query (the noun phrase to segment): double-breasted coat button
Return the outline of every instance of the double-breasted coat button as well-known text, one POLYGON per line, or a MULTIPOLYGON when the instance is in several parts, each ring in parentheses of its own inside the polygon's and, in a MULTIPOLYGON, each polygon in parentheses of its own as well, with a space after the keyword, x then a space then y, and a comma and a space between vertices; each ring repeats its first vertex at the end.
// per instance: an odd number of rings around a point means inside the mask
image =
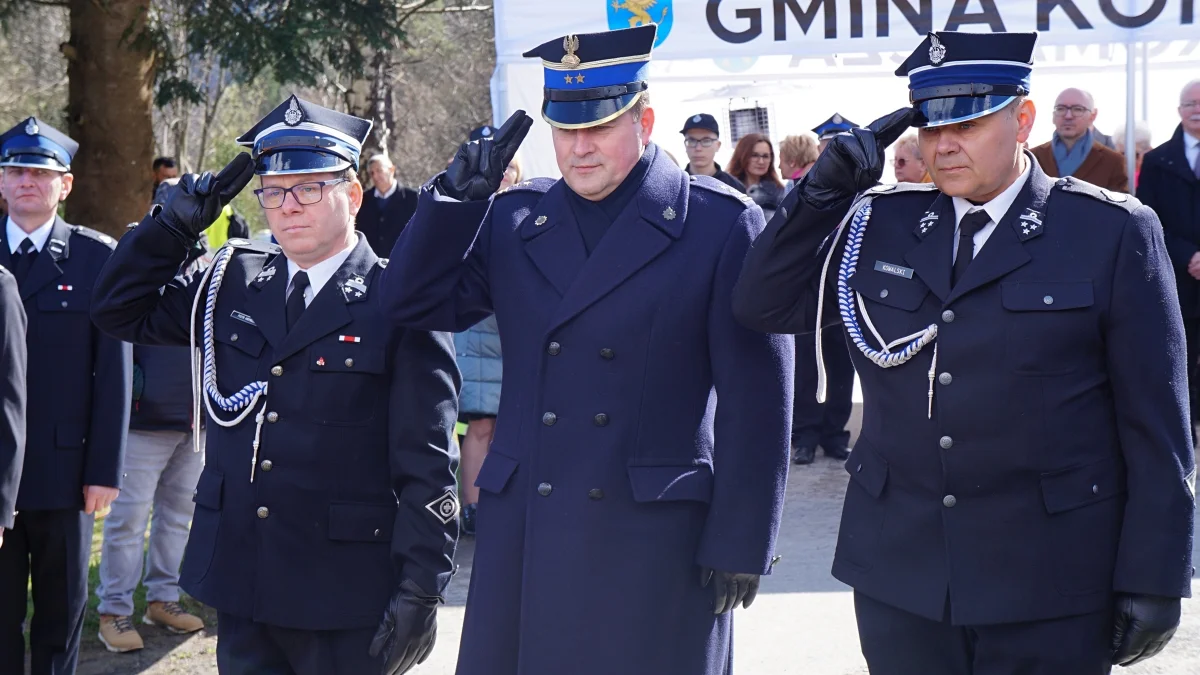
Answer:
POLYGON ((282 366, 277 365, 273 367, 270 371, 272 375, 277 377, 282 375, 283 371, 282 366))
POLYGON ((955 313, 951 310, 944 310, 941 316, 942 320, 946 323, 952 323, 955 319, 955 313))
POLYGON ((600 350, 600 357, 606 360, 610 360, 614 359, 615 355, 614 351, 609 348, 604 348, 600 350))
POLYGON ((1098 485, 1093 485, 1091 489, 1093 494, 1098 494, 1099 490, 1099 489, 1098 485))
POLYGON ((381 535, 381 530, 379 529, 375 529, 373 533, 374 537, 380 537, 381 535))
POLYGON ((239 337, 240 336, 236 333, 232 333, 230 337, 230 341, 234 342, 238 341, 239 337))
POLYGON ((600 500, 604 498, 604 492, 600 489, 593 489, 588 492, 588 496, 590 500, 596 501, 600 500))
POLYGON ((271 460, 264 460, 260 463, 260 467, 262 471, 267 472, 271 471, 273 467, 273 464, 271 460))
POLYGON ((64 301, 61 302, 61 307, 65 308, 68 307, 68 302, 64 300, 64 301))
POLYGON ((277 412, 272 411, 267 414, 266 419, 268 423, 274 423, 278 421, 279 417, 277 412))
POLYGON ((265 519, 269 517, 270 513, 268 508, 264 506, 257 508, 256 514, 257 512, 257 517, 261 519, 265 519))
POLYGON ((948 436, 944 436, 940 438, 939 444, 942 449, 951 449, 953 446, 953 439, 948 436))
POLYGON ((608 414, 600 413, 594 416, 594 422, 596 426, 604 427, 609 423, 609 419, 608 414))
POLYGON ((555 341, 549 343, 547 349, 547 353, 552 356, 557 356, 561 351, 561 344, 555 341))
POLYGON ((943 498, 943 505, 947 508, 952 508, 956 505, 957 501, 954 495, 948 495, 943 498))
POLYGON ((557 417, 555 413, 551 412, 545 412, 542 418, 542 423, 547 426, 552 426, 557 422, 557 417))
POLYGON ((349 368, 354 366, 354 359, 352 358, 348 358, 346 359, 345 360, 345 366, 349 368))
POLYGON ((943 372, 939 375, 938 380, 940 384, 945 385, 950 385, 953 380, 952 374, 943 372))
POLYGON ((1043 300, 1044 304, 1048 305, 1052 305, 1054 301, 1054 300, 1053 296, 1047 295, 1043 297, 1043 300))
POLYGON ((882 298, 887 298, 890 292, 886 289, 884 289, 879 292, 879 297, 882 298))
POLYGON ((548 483, 544 482, 538 485, 537 491, 541 496, 545 497, 550 495, 553 489, 552 485, 548 483))

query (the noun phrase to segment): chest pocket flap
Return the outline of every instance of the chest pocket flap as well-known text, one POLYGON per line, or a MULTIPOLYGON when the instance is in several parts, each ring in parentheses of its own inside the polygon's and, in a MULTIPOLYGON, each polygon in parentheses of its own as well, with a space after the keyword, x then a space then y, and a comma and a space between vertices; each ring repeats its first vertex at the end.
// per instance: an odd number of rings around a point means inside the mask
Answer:
POLYGON ((90 292, 76 288, 69 291, 55 291, 53 287, 37 294, 37 304, 39 312, 88 312, 90 305, 90 292))
POLYGON ((214 324, 214 337, 215 341, 228 345, 253 357, 259 356, 265 344, 265 338, 257 327, 244 323, 232 320, 214 324))
POLYGON ((309 349, 309 363, 311 371, 326 372, 380 374, 385 370, 385 353, 381 347, 364 346, 360 343, 342 342, 315 345, 309 349))
POLYGON ((1012 311, 1058 311, 1083 308, 1092 306, 1094 302, 1093 287, 1091 280, 1082 281, 1009 282, 1001 284, 1003 308, 1012 311))
POLYGON ((869 301, 877 302, 887 306, 911 312, 916 311, 929 293, 928 287, 919 280, 868 270, 860 270, 848 280, 848 285, 869 301))

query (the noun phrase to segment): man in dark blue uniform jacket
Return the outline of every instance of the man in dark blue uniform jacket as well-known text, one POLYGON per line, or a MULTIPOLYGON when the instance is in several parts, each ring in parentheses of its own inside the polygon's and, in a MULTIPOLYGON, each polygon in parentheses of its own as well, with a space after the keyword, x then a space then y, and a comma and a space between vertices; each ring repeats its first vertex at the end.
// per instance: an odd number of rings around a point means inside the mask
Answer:
POLYGON ((13 528, 15 517, 15 508, 24 458, 26 421, 26 383, 27 353, 26 340, 27 320, 15 278, 7 269, 0 267, 0 547, 3 546, 4 531, 13 528))
POLYGON ((853 587, 862 648, 873 675, 962 675, 967 674, 1094 675, 1150 657, 1163 648, 1180 620, 1180 598, 1190 596, 1195 467, 1188 426, 1184 338, 1167 249, 1155 214, 1132 198, 1068 178, 1049 179, 1020 147, 1033 126, 1035 111, 1027 96, 1035 35, 938 33, 930 36, 898 71, 909 76, 913 107, 836 138, 752 248, 734 296, 738 319, 763 331, 802 330, 822 309, 838 312, 846 328, 865 398, 863 431, 846 466, 850 476, 832 573, 853 587), (911 124, 918 126, 921 152, 936 185, 874 186, 883 171, 883 149, 911 124), (828 288, 817 282, 828 254, 828 288))
POLYGON ((451 575, 457 534, 456 457, 451 445, 459 381, 450 335, 401 329, 384 320, 375 301, 384 264, 352 225, 363 195, 355 170, 370 123, 291 97, 240 139, 254 154, 239 156, 217 176, 185 176, 163 206, 158 206, 124 239, 97 284, 92 318, 105 330, 141 344, 198 344, 203 355, 200 398, 208 410, 206 464, 195 492, 196 509, 181 574, 181 587, 218 611, 217 665, 222 674, 366 675, 403 673, 428 655, 436 633, 435 611, 451 575), (256 172, 263 184, 256 192, 279 246, 231 239, 204 276, 172 278, 199 235, 256 172))
POLYGON ((380 296, 391 317, 405 326, 462 331, 495 312, 505 357, 505 384, 495 438, 475 484, 481 489, 476 557, 458 665, 459 675, 633 674, 724 675, 732 668, 732 607, 752 600, 759 579, 771 569, 785 485, 793 355, 791 338, 758 334, 736 324, 730 298, 745 251, 762 226, 762 213, 743 195, 708 177, 688 177, 650 139, 655 115, 647 104, 645 79, 655 27, 554 39, 529 53, 543 60, 547 90, 542 114, 552 128, 562 180, 536 179, 490 198, 532 120, 519 111, 490 139, 463 145, 449 169, 424 187, 417 213, 398 241, 380 296))
POLYGON ((88 319, 89 294, 114 245, 112 237, 65 222, 55 214, 59 203, 69 195, 73 181, 69 163, 79 145, 46 123, 31 116, 0 136, 0 189, 9 204, 9 216, 0 233, 0 264, 15 274, 28 319, 27 432, 23 470, 15 508, 19 512, 0 552, 0 673, 22 672, 25 648, 24 627, 29 582, 32 577, 34 608, 29 635, 32 675, 75 673, 87 595, 87 573, 95 512, 105 510, 119 492, 128 419, 131 384, 131 346, 101 333, 88 319))

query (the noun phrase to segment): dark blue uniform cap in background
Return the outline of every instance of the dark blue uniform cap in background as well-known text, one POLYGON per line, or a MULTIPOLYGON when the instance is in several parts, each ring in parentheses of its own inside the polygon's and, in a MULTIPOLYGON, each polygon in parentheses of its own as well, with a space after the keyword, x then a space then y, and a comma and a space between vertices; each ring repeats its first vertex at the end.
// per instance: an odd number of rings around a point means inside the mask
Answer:
POLYGON ((832 137, 840 133, 848 131, 859 126, 851 121, 843 117, 839 113, 835 113, 832 117, 813 128, 813 132, 818 136, 819 140, 824 140, 832 137))
POLYGON ((70 164, 74 154, 78 151, 78 143, 41 120, 30 116, 0 136, 0 167, 21 167, 40 168, 63 172, 70 171, 70 164))
POLYGON ((570 35, 549 41, 527 52, 522 56, 541 58, 544 66, 544 90, 543 117, 550 125, 565 129, 585 128, 606 123, 631 109, 647 88, 646 82, 657 25, 651 24, 632 28, 593 34, 570 35))
POLYGON ((909 77, 910 99, 918 114, 913 126, 926 127, 946 125, 978 118, 1003 108, 1016 98, 1029 94, 1033 52, 1037 33, 970 33, 945 31, 930 34, 896 71, 896 75, 909 77))

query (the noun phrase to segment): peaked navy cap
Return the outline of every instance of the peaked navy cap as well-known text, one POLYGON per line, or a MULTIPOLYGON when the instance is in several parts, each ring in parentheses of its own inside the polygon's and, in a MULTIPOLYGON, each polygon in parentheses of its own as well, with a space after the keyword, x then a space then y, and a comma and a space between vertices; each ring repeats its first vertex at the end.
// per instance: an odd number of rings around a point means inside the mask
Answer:
POLYGON ((651 53, 657 29, 655 23, 641 26, 599 33, 564 36, 547 42, 527 52, 522 56, 541 58, 544 70, 544 101, 542 111, 543 118, 553 126, 566 129, 586 128, 608 122, 632 108, 646 89, 651 53))
POLYGON ((974 33, 943 31, 930 34, 894 73, 909 78, 910 99, 918 114, 912 126, 921 127, 941 126, 975 119, 1000 110, 1016 98, 1029 94, 1033 52, 1038 33, 974 33))
POLYGON ((60 172, 69 172, 72 159, 79 147, 78 143, 66 135, 36 117, 28 117, 7 131, 0 135, 0 167, 23 167, 47 169, 60 172))
POLYGON ((335 111, 301 99, 293 95, 261 120, 251 129, 236 140, 240 145, 251 147, 257 175, 273 175, 336 172, 349 168, 358 169, 362 146, 372 126, 370 121, 335 111))

